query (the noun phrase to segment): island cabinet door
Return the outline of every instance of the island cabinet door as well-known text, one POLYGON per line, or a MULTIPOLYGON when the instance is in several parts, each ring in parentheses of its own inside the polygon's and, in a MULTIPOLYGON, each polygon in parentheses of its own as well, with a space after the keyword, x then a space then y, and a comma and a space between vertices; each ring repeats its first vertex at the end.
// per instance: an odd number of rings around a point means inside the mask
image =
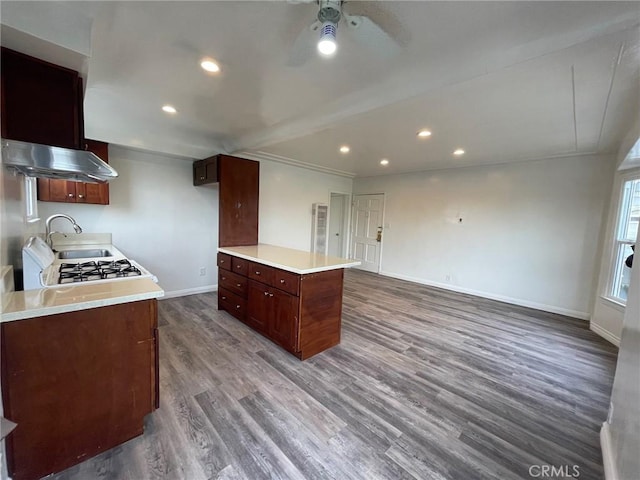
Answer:
POLYGON ((277 289, 271 289, 269 298, 271 305, 271 315, 269 319, 268 330, 268 337, 287 350, 294 352, 298 350, 297 346, 298 318, 298 298, 292 295, 277 289))
POLYGON ((270 315, 271 308, 270 293, 270 287, 254 280, 249 280, 248 291, 248 310, 246 319, 246 323, 255 330, 261 333, 267 334, 268 319, 270 315))

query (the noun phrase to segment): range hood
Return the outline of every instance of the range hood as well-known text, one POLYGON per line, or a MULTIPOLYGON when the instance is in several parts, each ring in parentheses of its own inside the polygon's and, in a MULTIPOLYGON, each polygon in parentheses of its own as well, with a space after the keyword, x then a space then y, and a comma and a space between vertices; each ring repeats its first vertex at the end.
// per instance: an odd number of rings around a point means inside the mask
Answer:
POLYGON ((44 178, 61 179, 81 182, 96 183, 106 183, 118 176, 117 172, 110 166, 93 153, 86 151, 55 147, 13 140, 2 139, 2 161, 5 166, 26 176, 44 178))

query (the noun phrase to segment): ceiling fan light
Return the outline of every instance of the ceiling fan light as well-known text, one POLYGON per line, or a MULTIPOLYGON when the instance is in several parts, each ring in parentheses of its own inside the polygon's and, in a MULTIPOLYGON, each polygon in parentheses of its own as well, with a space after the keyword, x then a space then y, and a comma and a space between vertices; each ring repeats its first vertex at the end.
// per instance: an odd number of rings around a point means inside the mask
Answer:
POLYGON ((329 21, 324 22, 320 31, 320 39, 317 45, 318 50, 322 55, 329 56, 335 53, 337 49, 336 34, 336 24, 329 21))

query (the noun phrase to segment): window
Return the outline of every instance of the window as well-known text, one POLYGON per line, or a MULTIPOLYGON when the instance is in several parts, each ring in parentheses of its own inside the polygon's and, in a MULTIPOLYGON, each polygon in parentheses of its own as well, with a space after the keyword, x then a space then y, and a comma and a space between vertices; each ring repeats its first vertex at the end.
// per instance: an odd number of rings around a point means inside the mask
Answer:
POLYGON ((25 214, 26 221, 30 224, 39 220, 37 205, 37 183, 36 178, 24 176, 24 192, 25 214))
POLYGON ((624 182, 622 190, 614 243, 614 256, 613 275, 609 294, 612 299, 622 303, 626 303, 630 279, 630 268, 625 265, 625 261, 633 252, 631 247, 635 244, 637 237, 640 219, 640 178, 635 178, 624 182))

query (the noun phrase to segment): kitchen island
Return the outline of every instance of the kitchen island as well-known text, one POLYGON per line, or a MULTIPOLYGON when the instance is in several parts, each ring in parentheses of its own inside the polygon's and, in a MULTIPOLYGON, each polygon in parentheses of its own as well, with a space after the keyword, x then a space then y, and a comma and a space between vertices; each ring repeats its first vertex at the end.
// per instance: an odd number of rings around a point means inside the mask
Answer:
POLYGON ((218 308, 224 310, 299 358, 304 360, 340 343, 343 281, 344 268, 360 265, 358 261, 264 244, 218 248, 219 281, 218 286, 218 308))
POLYGON ((157 298, 163 296, 163 290, 148 277, 102 283, 83 283, 2 294, 2 312, 0 317, 2 394, 5 417, 18 424, 6 440, 9 472, 14 480, 36 479, 67 468, 143 433, 144 416, 159 407, 157 315, 157 298))

